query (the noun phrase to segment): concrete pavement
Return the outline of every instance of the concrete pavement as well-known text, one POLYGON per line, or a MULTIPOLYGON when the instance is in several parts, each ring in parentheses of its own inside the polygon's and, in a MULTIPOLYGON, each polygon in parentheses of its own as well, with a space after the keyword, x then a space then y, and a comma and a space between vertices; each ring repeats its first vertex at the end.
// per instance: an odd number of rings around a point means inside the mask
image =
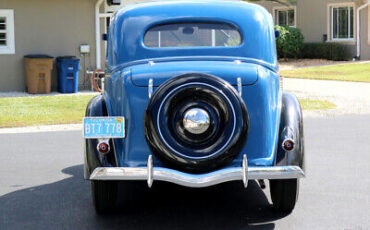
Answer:
POLYGON ((284 78, 284 90, 293 93, 301 98, 306 98, 322 100, 327 100, 337 105, 337 108, 332 110, 314 111, 306 111, 307 116, 320 114, 326 116, 330 116, 348 114, 370 114, 370 83, 337 81, 325 80, 293 79, 295 78, 284 78))

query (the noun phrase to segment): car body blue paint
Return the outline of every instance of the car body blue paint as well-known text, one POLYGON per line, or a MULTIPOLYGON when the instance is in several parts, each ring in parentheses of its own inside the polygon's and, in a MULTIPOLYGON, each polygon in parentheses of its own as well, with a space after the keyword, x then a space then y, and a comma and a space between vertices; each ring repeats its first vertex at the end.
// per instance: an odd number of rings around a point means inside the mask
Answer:
POLYGON ((148 79, 152 77, 154 86, 159 86, 174 75, 173 73, 180 75, 188 73, 204 73, 214 75, 224 79, 233 85, 237 85, 237 78, 240 77, 243 85, 252 85, 257 81, 258 65, 254 64, 236 64, 232 62, 222 62, 222 66, 219 61, 177 61, 176 63, 172 62, 162 62, 152 66, 147 64, 141 64, 131 67, 131 78, 134 85, 139 86, 148 86, 148 79))
MULTIPOLYGON (((124 116, 126 121, 126 137, 122 139, 115 139, 114 144, 118 166, 131 167, 146 166, 148 157, 151 153, 146 141, 144 133, 144 115, 149 100, 148 95, 148 82, 151 77, 154 83, 154 90, 165 81, 173 77, 186 73, 206 73, 220 77, 236 86, 238 76, 242 79, 242 97, 248 109, 250 120, 250 125, 248 139, 242 151, 227 167, 234 166, 240 166, 243 154, 248 154, 248 164, 252 166, 270 166, 274 164, 279 133, 279 126, 281 106, 281 91, 279 87, 279 79, 273 25, 271 15, 261 7, 250 3, 231 1, 190 1, 182 2, 174 1, 165 3, 161 2, 140 4, 120 10, 112 19, 109 35, 107 53, 107 76, 105 82, 105 91, 104 95, 107 102, 107 108, 109 116, 124 116), (242 35, 242 42, 240 46, 234 47, 156 48, 148 48, 143 46, 143 37, 147 29, 155 25, 172 22, 219 22, 232 24, 239 29, 242 35), (148 61, 154 61, 154 66, 148 61)), ((155 156, 153 165, 164 166, 155 156)))

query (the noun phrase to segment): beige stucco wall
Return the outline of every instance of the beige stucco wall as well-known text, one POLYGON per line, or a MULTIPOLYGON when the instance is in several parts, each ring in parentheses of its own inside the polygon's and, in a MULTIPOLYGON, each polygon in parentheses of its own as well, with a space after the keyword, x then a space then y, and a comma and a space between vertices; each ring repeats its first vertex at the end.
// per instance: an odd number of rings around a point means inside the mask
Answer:
POLYGON ((273 11, 274 7, 282 7, 286 6, 275 2, 267 1, 260 1, 258 2, 254 2, 257 4, 262 6, 267 9, 270 13, 271 14, 273 14, 273 11))
MULTIPOLYGON (((50 1, 44 0, 0 0, 0 9, 14 9, 15 31, 15 55, 0 55, 0 91, 25 91, 25 78, 23 60, 23 56, 29 54, 47 54, 52 56, 73 55, 81 58, 80 80, 82 81, 84 72, 82 69, 86 61, 86 68, 95 67, 95 40, 94 13, 95 1, 91 0, 54 0, 50 1), (85 60, 80 56, 79 49, 79 44, 89 44, 91 49, 91 54, 85 60)), ((53 89, 56 90, 56 71, 53 72, 53 89)))
MULTIPOLYGON (((331 36, 330 31, 330 4, 351 3, 356 7, 357 0, 297 0, 297 15, 299 27, 301 28, 307 42, 318 42, 323 41, 323 35, 326 34, 329 40, 331 36)), ((342 42, 350 45, 354 45, 356 43, 353 41, 351 42, 342 42)), ((354 23, 354 31, 356 31, 356 26, 354 23)))
MULTIPOLYGON (((300 28, 305 38, 305 42, 323 42, 323 35, 326 34, 330 41, 331 34, 330 33, 330 4, 352 3, 354 6, 354 37, 356 37, 356 8, 360 5, 364 3, 364 0, 297 0, 296 9, 296 24, 298 28, 300 28)), ((368 24, 370 19, 367 15, 369 14, 367 10, 363 10, 361 14, 361 33, 362 31, 361 37, 365 37, 366 43, 363 39, 361 46, 362 54, 362 60, 366 57, 370 56, 369 51, 369 34, 370 28, 368 24)), ((272 14, 274 7, 278 7, 282 5, 276 3, 272 3, 267 1, 262 1, 257 3, 263 6, 272 14)), ((356 48, 356 43, 355 39, 352 41, 340 41, 340 43, 348 45, 353 57, 355 56, 356 48)))
POLYGON ((370 6, 368 6, 366 10, 366 8, 361 11, 360 14, 360 28, 361 52, 361 59, 364 60, 369 60, 370 58, 370 6))

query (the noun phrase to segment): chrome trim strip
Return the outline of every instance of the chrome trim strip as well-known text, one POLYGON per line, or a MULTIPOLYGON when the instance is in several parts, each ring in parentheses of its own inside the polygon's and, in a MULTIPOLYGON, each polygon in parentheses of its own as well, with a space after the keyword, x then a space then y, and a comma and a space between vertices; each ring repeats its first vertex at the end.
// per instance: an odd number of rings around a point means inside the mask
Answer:
POLYGON ((245 153, 243 156, 242 166, 243 182, 245 188, 247 188, 248 184, 248 166, 247 157, 245 153))
POLYGON ((153 164, 152 155, 149 155, 148 159, 147 168, 147 183, 149 188, 151 188, 151 187, 153 183, 153 167, 154 169, 153 164))
MULTIPOLYGON (((171 169, 160 167, 152 167, 152 181, 153 180, 165 181, 188 187, 207 187, 229 181, 243 180, 243 167, 227 168, 204 174, 190 174, 171 169)), ((94 170, 90 177, 90 180, 148 180, 149 175, 148 174, 151 170, 145 167, 99 167, 94 170)), ((269 179, 286 179, 301 178, 305 177, 305 174, 299 166, 273 166, 271 167, 248 167, 247 173, 248 177, 248 180, 269 179)))
POLYGON ((153 93, 153 80, 154 79, 150 78, 148 84, 148 93, 149 99, 150 99, 153 93))
POLYGON ((242 82, 240 77, 238 77, 237 80, 237 87, 239 95, 240 96, 242 96, 242 82))

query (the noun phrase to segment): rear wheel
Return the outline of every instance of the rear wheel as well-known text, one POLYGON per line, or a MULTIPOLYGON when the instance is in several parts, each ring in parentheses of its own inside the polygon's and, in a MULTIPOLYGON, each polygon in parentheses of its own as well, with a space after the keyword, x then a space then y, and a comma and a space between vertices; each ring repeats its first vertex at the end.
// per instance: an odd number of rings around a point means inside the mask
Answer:
POLYGON ((291 213, 294 208, 296 203, 298 199, 299 189, 299 180, 297 179, 282 179, 280 180, 270 180, 270 189, 271 199, 273 203, 274 208, 279 212, 284 213, 291 213))
POLYGON ((118 182, 116 181, 91 181, 91 188, 93 203, 97 214, 104 214, 109 213, 113 211, 115 207, 117 199, 118 186, 118 182))

